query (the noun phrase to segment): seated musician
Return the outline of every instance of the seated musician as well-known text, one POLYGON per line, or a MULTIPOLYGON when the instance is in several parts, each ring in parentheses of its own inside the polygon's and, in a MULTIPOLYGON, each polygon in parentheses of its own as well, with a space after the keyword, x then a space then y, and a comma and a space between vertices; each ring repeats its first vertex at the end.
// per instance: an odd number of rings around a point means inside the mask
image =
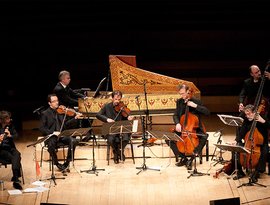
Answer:
POLYGON ((47 99, 48 101, 49 107, 41 113, 40 125, 41 124, 39 129, 44 136, 51 136, 44 142, 48 147, 48 151, 53 161, 54 165, 56 165, 58 169, 62 171, 68 168, 70 162, 74 158, 74 154, 76 146, 78 142, 75 138, 68 136, 64 136, 58 137, 61 131, 66 129, 70 129, 75 127, 77 122, 76 121, 81 115, 75 112, 73 116, 69 116, 58 111, 60 108, 65 110, 65 107, 60 107, 59 104, 58 97, 54 94, 49 94, 47 99), (69 145, 67 157, 64 163, 62 164, 59 163, 56 152, 57 152, 58 142, 65 144, 65 145, 69 145))
MULTIPOLYGON (((251 104, 245 106, 243 110, 244 110, 245 116, 244 121, 241 127, 240 128, 239 134, 237 135, 235 140, 238 145, 245 146, 243 142, 242 143, 243 139, 247 140, 248 139, 249 141, 249 132, 251 129, 254 119, 257 121, 256 126, 256 127, 258 131, 257 133, 256 131, 252 137, 254 141, 255 144, 254 147, 259 146, 260 154, 257 165, 255 162, 254 162, 250 162, 255 166, 255 170, 251 174, 251 179, 255 182, 257 181, 260 176, 260 173, 264 173, 266 169, 266 165, 268 150, 268 130, 270 127, 270 121, 264 116, 255 113, 253 104, 252 106, 251 104), (262 137, 262 143, 263 144, 259 145, 255 143, 260 137, 262 137)), ((245 176, 245 174, 242 169, 242 165, 243 166, 247 168, 251 168, 253 167, 248 165, 250 164, 245 165, 243 162, 241 165, 242 158, 238 156, 237 165, 238 172, 236 177, 232 178, 235 180, 241 178, 245 176)), ((251 146, 249 147, 244 147, 247 148, 250 152, 251 150, 251 146)), ((251 161, 252 161, 252 159, 255 161, 255 157, 251 157, 251 161)), ((248 159, 246 163, 250 163, 248 159)), ((232 161, 234 162, 234 158, 232 161)), ((247 170, 250 171, 252 170, 247 170)))
POLYGON ((181 137, 181 132, 186 132, 185 127, 189 125, 185 123, 189 123, 188 115, 185 115, 186 109, 190 113, 196 116, 198 121, 198 127, 194 128, 196 134, 202 134, 197 136, 199 141, 198 146, 192 148, 194 149, 189 159, 186 153, 180 152, 176 141, 171 141, 165 140, 172 150, 175 156, 179 160, 176 164, 176 166, 186 166, 188 170, 192 170, 192 162, 196 155, 200 153, 205 145, 208 137, 205 131, 204 132, 204 127, 200 117, 201 114, 208 115, 211 113, 205 106, 203 106, 200 100, 190 96, 190 87, 184 84, 178 86, 178 91, 180 95, 180 99, 177 100, 176 105, 176 109, 174 113, 173 118, 175 125, 175 130, 181 137), (184 123, 182 125, 180 121, 181 118, 184 119, 184 123))
MULTIPOLYGON (((121 98, 122 100, 122 92, 117 90, 112 92, 112 102, 110 102, 104 105, 97 114, 95 117, 103 122, 107 122, 109 123, 117 121, 128 120, 133 120, 133 116, 130 116, 128 112, 127 114, 125 111, 126 110, 119 107, 122 103, 121 98)), ((119 134, 109 134, 105 137, 107 137, 107 143, 112 147, 114 156, 113 159, 114 159, 114 163, 118 164, 120 159, 125 160, 124 150, 130 139, 130 134, 126 133, 124 133, 120 136, 119 134), (121 146, 123 151, 121 153, 121 146), (121 137, 122 139, 122 146, 121 143, 121 137), (123 156, 123 159, 120 157, 123 156)))
POLYGON ((3 110, 4 111, 0 111, 0 161, 4 162, 11 163, 13 176, 12 175, 11 181, 13 181, 13 188, 22 190, 22 186, 20 185, 21 181, 19 179, 21 176, 21 154, 17 149, 15 145, 14 139, 18 138, 18 134, 11 120, 11 113, 7 111, 3 110))

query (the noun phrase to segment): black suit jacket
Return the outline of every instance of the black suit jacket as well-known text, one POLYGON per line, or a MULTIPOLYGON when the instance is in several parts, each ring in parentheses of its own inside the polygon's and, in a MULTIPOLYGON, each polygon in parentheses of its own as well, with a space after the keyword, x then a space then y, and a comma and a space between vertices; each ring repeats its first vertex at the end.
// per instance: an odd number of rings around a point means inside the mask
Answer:
MULTIPOLYGON (((208 115, 210 114, 210 111, 204 106, 200 100, 195 98, 192 98, 188 101, 191 101, 197 104, 197 108, 189 107, 189 112, 197 116, 199 121, 199 127, 196 131, 196 133, 204 133, 203 125, 201 121, 201 114, 208 115)), ((174 123, 176 124, 180 123, 180 118, 183 116, 181 115, 185 115, 186 105, 186 104, 183 99, 178 99, 176 103, 176 109, 173 116, 174 123)))
POLYGON ((59 100, 59 104, 68 107, 73 107, 78 106, 78 98, 82 98, 85 97, 85 96, 81 94, 74 91, 68 86, 65 89, 63 86, 60 82, 58 82, 53 91, 57 96, 59 100))
MULTIPOLYGON (((64 116, 65 115, 56 113, 51 107, 50 107, 41 113, 40 123, 40 127, 39 129, 43 135, 47 135, 51 134, 55 131, 59 131, 61 130, 57 130, 56 125, 57 121, 56 123, 57 118, 59 119, 60 128, 64 119, 64 116), (56 119, 56 115, 57 117, 56 119)), ((64 123, 62 131, 66 129, 74 128, 76 126, 77 122, 75 118, 71 118, 67 116, 66 115, 66 119, 64 123)))
POLYGON ((124 117, 120 114, 122 113, 118 114, 119 113, 115 111, 115 110, 112 102, 105 104, 98 113, 97 112, 96 118, 104 122, 107 122, 107 119, 110 118, 116 121, 127 120, 127 117, 124 117))

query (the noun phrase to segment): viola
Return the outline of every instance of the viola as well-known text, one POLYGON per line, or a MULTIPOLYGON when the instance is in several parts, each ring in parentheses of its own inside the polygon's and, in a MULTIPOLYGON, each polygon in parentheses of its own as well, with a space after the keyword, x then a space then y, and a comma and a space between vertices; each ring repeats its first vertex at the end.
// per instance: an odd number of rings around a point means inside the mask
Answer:
POLYGON ((121 114, 123 117, 127 117, 129 116, 131 112, 129 108, 127 108, 127 106, 123 103, 125 102, 120 101, 114 108, 116 112, 121 112, 121 114))
POLYGON ((72 117, 78 114, 80 114, 75 111, 76 110, 69 108, 64 107, 66 106, 60 105, 56 110, 58 114, 66 114, 68 116, 72 117))

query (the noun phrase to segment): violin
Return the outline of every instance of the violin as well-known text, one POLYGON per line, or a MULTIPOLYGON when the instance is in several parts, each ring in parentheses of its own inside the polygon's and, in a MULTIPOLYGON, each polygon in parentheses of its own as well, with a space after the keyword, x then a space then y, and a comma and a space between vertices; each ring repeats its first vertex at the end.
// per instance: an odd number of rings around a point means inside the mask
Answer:
POLYGON ((127 106, 123 103, 125 102, 120 101, 114 108, 116 112, 121 112, 121 114, 123 117, 127 117, 129 116, 131 112, 129 108, 127 108, 127 106))
POLYGON ((70 108, 66 108, 64 105, 60 105, 56 110, 58 114, 66 114, 68 116, 72 117, 78 114, 81 114, 75 111, 75 110, 70 108))

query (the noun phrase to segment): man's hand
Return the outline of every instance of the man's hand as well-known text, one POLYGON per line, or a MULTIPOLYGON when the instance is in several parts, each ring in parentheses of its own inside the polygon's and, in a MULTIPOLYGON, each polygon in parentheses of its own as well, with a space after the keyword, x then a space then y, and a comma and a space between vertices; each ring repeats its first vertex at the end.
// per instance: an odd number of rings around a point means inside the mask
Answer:
POLYGON ((176 123, 176 128, 174 129, 178 132, 181 132, 182 131, 180 123, 178 123, 177 125, 176 123))
POLYGON ((54 135, 58 136, 60 133, 59 131, 54 131, 53 134, 54 135))
POLYGON ((189 106, 195 108, 197 107, 197 104, 191 101, 188 101, 187 104, 189 106))
POLYGON ((128 119, 129 120, 133 120, 134 118, 134 116, 128 116, 127 120, 128 119))
POLYGON ((239 112, 243 111, 244 107, 243 103, 240 103, 239 106, 239 112))
POLYGON ((0 144, 3 140, 4 136, 4 134, 1 134, 0 137, 0 144))
POLYGON ((261 124, 265 123, 265 120, 258 114, 255 118, 257 119, 254 119, 258 122, 263 123, 261 124))
POLYGON ((109 118, 108 117, 107 122, 112 123, 110 122, 115 122, 113 119, 109 118))

